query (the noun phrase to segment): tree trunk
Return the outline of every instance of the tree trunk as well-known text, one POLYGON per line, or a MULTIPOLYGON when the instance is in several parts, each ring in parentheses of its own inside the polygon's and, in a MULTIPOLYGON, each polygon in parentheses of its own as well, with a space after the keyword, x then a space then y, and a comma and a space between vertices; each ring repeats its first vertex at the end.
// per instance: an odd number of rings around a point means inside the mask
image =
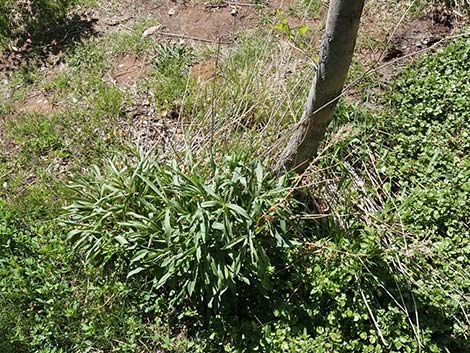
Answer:
POLYGON ((299 126, 283 152, 277 166, 277 171, 285 171, 293 169, 299 173, 303 172, 317 154, 319 146, 325 135, 326 130, 332 118, 338 100, 343 88, 352 59, 361 16, 365 0, 331 0, 328 15, 326 30, 321 46, 318 69, 311 88, 299 126))

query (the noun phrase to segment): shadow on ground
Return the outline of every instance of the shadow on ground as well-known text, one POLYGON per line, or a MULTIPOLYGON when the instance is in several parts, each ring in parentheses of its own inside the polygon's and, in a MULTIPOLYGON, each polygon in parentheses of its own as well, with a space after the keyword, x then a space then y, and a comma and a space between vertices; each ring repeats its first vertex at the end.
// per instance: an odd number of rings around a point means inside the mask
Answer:
POLYGON ((70 17, 64 18, 59 22, 45 29, 29 30, 13 39, 9 47, 0 54, 0 72, 7 73, 17 69, 26 67, 31 64, 56 64, 62 60, 65 52, 79 43, 88 38, 97 34, 95 27, 98 20, 94 18, 91 19, 77 14, 70 17))

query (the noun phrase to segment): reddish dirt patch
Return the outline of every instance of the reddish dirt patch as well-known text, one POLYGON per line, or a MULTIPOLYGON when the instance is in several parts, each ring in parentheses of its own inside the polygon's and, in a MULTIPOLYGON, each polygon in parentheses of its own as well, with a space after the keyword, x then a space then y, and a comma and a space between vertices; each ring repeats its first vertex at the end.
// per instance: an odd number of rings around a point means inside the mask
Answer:
POLYGON ((199 38, 203 40, 216 41, 220 39, 224 41, 228 41, 232 39, 237 31, 241 29, 253 28, 258 22, 258 17, 253 7, 247 6, 237 6, 235 7, 222 4, 218 7, 195 4, 181 4, 165 1, 163 5, 155 11, 164 28, 170 33, 199 38))
POLYGON ((215 5, 182 1, 162 0, 158 2, 154 0, 122 0, 118 12, 110 16, 109 9, 103 8, 92 13, 93 17, 99 18, 96 28, 100 31, 109 31, 116 30, 122 27, 128 27, 133 20, 140 18, 157 19, 162 26, 161 32, 167 32, 178 36, 196 38, 205 41, 216 41, 220 38, 224 42, 231 40, 236 32, 242 29, 253 28, 260 22, 255 6, 239 6, 223 3, 215 5))
POLYGON ((189 39, 198 39, 204 41, 215 42, 219 40, 228 44, 238 31, 254 28, 260 24, 260 16, 257 7, 264 7, 273 12, 277 9, 281 9, 289 19, 289 24, 294 27, 302 23, 308 23, 313 28, 318 27, 318 21, 325 16, 327 8, 325 5, 317 19, 302 18, 289 15, 289 10, 296 0, 272 0, 263 5, 255 5, 247 1, 235 1, 215 3, 193 3, 186 1, 162 0, 158 2, 151 0, 122 0, 118 12, 110 16, 106 7, 89 15, 99 19, 96 27, 97 31, 110 31, 118 29, 122 26, 128 27, 130 21, 137 18, 157 18, 162 27, 158 34, 166 33, 176 35, 171 37, 179 37, 189 39))
POLYGON ((152 69, 152 65, 148 62, 145 61, 145 59, 137 58, 131 55, 123 55, 114 59, 112 63, 112 68, 110 74, 114 82, 118 85, 123 87, 130 86, 134 84, 141 78, 150 73, 152 69))
MULTIPOLYGON (((17 145, 15 144, 13 140, 6 138, 2 132, 0 130, 0 149, 1 147, 0 154, 0 158, 6 158, 10 155, 14 154, 15 150, 17 149, 17 145)), ((2 129, 1 123, 0 125, 0 129, 2 129)))
POLYGON ((19 103, 15 105, 15 113, 38 113, 48 115, 46 114, 51 114, 55 112, 57 107, 51 102, 50 98, 46 96, 42 93, 38 93, 28 98, 23 102, 19 103))
POLYGON ((195 77, 198 82, 201 83, 208 81, 214 77, 215 73, 216 64, 215 59, 209 59, 211 60, 202 61, 193 65, 191 68, 191 76, 195 77))

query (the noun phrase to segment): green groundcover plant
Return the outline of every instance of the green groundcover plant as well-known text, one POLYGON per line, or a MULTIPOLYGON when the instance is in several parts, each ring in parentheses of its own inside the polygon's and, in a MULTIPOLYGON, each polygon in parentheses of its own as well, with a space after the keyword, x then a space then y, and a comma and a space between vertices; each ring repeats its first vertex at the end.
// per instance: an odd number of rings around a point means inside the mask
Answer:
MULTIPOLYGON (((177 339, 173 337, 164 314, 154 319, 149 320, 149 294, 130 280, 85 263, 71 252, 69 244, 59 229, 52 224, 44 224, 38 227, 26 224, 18 219, 15 214, 8 211, 0 199, 0 353, 60 353, 113 352, 132 353, 146 349, 157 351, 161 349, 174 352, 202 352, 197 343, 188 339, 182 335, 177 339)), ((154 304, 153 313, 157 310, 154 304)))

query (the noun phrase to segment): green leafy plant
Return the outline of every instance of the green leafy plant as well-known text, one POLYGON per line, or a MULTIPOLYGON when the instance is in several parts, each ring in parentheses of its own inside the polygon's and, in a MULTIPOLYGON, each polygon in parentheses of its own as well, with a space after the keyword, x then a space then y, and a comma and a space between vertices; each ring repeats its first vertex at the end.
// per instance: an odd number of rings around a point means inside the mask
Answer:
POLYGON ((190 161, 184 166, 175 161, 162 165, 149 154, 141 154, 134 165, 129 159, 111 160, 103 173, 95 167, 88 177, 77 181, 71 186, 77 193, 75 202, 66 208, 65 222, 70 229, 70 239, 91 258, 101 263, 110 263, 123 259, 128 276, 144 273, 151 278, 155 287, 173 291, 176 301, 188 296, 209 307, 223 306, 223 294, 227 292, 236 293, 240 286, 254 286, 261 291, 271 288, 270 276, 275 270, 275 266, 282 263, 282 252, 295 245, 298 233, 290 218, 302 205, 292 197, 286 176, 277 180, 269 177, 263 164, 257 161, 249 162, 239 157, 225 157, 212 168, 210 163, 195 163, 190 161))
POLYGON ((309 30, 309 26, 306 24, 302 24, 298 26, 292 27, 290 25, 287 17, 283 17, 274 25, 274 29, 275 29, 285 35, 298 46, 301 48, 303 47, 302 39, 309 30))
MULTIPOLYGON (((383 142, 385 174, 390 178, 394 197, 394 217, 399 218, 406 228, 416 235, 412 242, 428 249, 422 258, 415 260, 420 265, 409 269, 407 275, 418 279, 420 295, 438 307, 445 308, 447 315, 458 318, 452 329, 454 335, 468 335, 468 294, 470 287, 468 272, 470 265, 469 191, 470 187, 470 135, 467 130, 470 119, 470 38, 464 37, 453 42, 433 55, 424 58, 407 70, 397 82, 390 100, 391 106, 398 113, 397 118, 390 119, 386 130, 390 137, 383 142), (429 275, 423 276, 424 270, 429 275)), ((450 329, 436 325, 436 330, 443 332, 450 329)))

